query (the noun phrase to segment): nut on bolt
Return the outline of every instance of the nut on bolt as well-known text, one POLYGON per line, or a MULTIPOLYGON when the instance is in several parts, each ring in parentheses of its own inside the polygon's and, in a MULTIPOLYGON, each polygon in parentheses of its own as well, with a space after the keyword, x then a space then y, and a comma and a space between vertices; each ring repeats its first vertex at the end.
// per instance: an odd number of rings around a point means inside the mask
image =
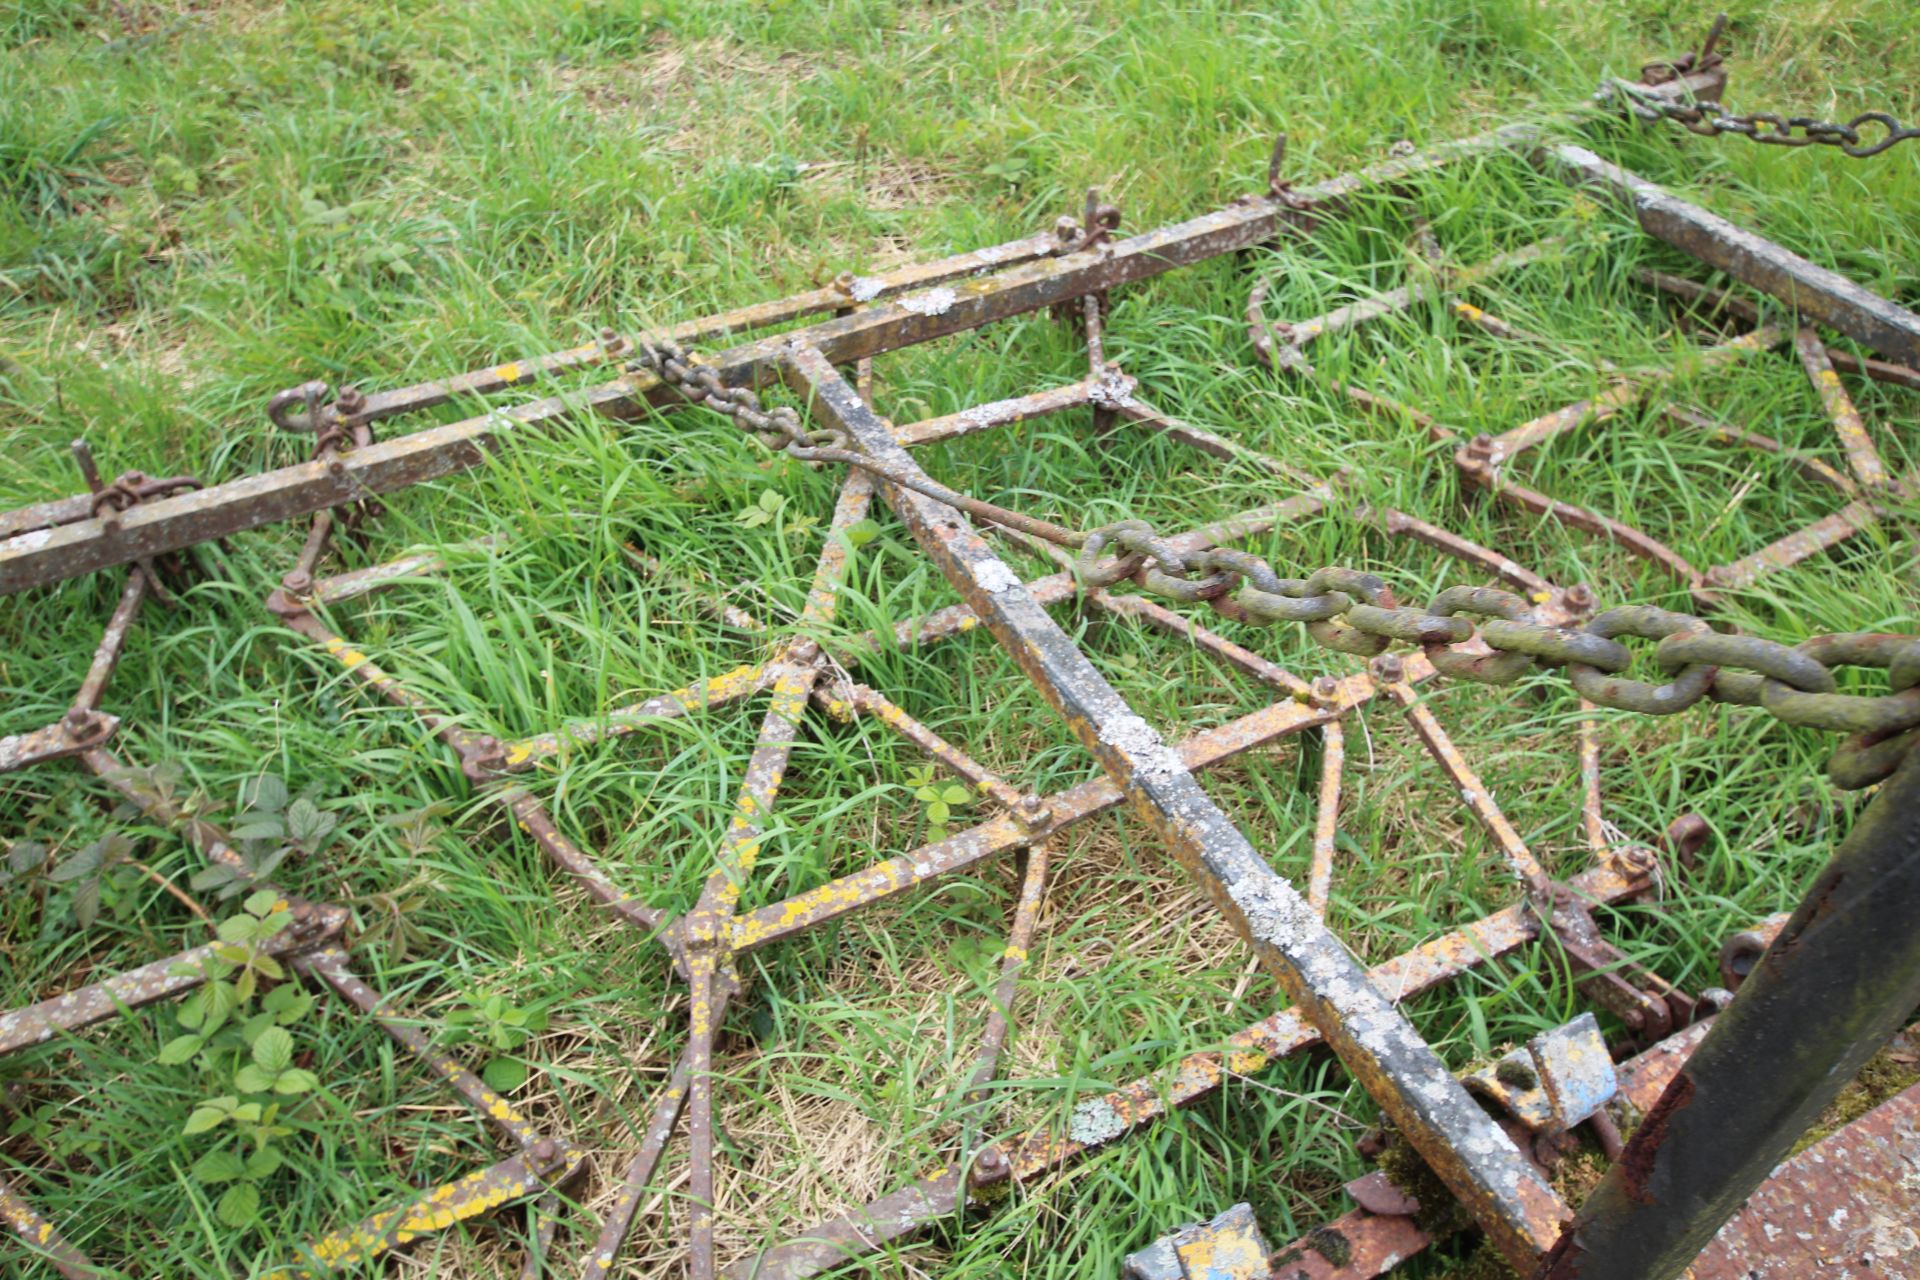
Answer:
POLYGON ((1381 683, 1392 684, 1401 683, 1405 677, 1404 665, 1399 655, 1393 654, 1382 654, 1370 660, 1370 669, 1374 678, 1381 683))
POLYGON ((1323 708, 1328 708, 1338 705, 1340 698, 1340 680, 1327 674, 1313 679, 1310 691, 1310 698, 1314 705, 1323 708))
POLYGON ((536 1141, 530 1149, 529 1153, 534 1160, 543 1166, 552 1162, 559 1153, 558 1145, 552 1138, 544 1137, 536 1141))
POLYGON ((365 409, 367 401, 365 393, 355 385, 349 384, 341 388, 336 399, 335 410, 343 416, 352 416, 358 414, 365 409))
POLYGON ((1594 595, 1591 587, 1583 583, 1578 583, 1567 588, 1564 594, 1565 603, 1572 608, 1583 611, 1591 608, 1594 602, 1594 595))
POLYGON ((609 326, 599 330, 599 345, 603 356, 615 357, 624 353, 630 344, 613 327, 609 326))
POLYGON ((975 1185, 996 1182, 1006 1179, 1011 1171, 1006 1155, 996 1147, 989 1147, 981 1151, 974 1164, 968 1181, 975 1185))
POLYGON ((284 574, 281 583, 283 589, 290 597, 304 598, 312 591, 314 583, 311 573, 304 569, 296 569, 284 574))
POLYGON ((1021 798, 1013 809, 1014 820, 1024 831, 1031 833, 1042 829, 1050 825, 1052 820, 1051 808, 1038 796, 1030 794, 1021 798))

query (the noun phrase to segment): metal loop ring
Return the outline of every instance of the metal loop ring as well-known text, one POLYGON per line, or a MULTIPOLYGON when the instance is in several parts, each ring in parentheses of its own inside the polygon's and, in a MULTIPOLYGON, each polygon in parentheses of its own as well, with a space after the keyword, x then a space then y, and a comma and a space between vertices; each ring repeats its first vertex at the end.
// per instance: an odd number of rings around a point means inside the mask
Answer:
POLYGON ((1827 770, 1830 781, 1840 790, 1857 790, 1890 778, 1909 752, 1920 748, 1920 727, 1897 734, 1867 733, 1849 737, 1829 758, 1827 770))
POLYGON ((1345 619, 1351 627, 1367 634, 1417 645, 1462 643, 1474 636, 1473 624, 1466 619, 1447 616, 1435 616, 1415 608, 1385 608, 1370 604, 1356 604, 1346 612, 1345 619))
POLYGON ((1322 595, 1332 591, 1339 591, 1358 598, 1366 603, 1388 608, 1394 607, 1396 603, 1390 589, 1384 581, 1376 575, 1341 567, 1328 567, 1317 571, 1306 580, 1305 595, 1322 595))
POLYGON ((1900 142, 1910 138, 1920 138, 1920 128, 1905 128, 1894 116, 1882 111, 1868 111, 1860 114, 1847 122, 1845 128, 1857 139, 1859 126, 1865 123, 1877 124, 1886 130, 1886 135, 1877 143, 1862 146, 1854 143, 1843 144, 1841 148, 1844 153, 1854 158, 1866 158, 1877 155, 1900 142))
POLYGON ((1190 567, 1203 572, 1232 574, 1258 592, 1278 595, 1287 593, 1287 581, 1280 578, 1266 561, 1249 553, 1226 548, 1215 547, 1203 551, 1189 561, 1190 567))

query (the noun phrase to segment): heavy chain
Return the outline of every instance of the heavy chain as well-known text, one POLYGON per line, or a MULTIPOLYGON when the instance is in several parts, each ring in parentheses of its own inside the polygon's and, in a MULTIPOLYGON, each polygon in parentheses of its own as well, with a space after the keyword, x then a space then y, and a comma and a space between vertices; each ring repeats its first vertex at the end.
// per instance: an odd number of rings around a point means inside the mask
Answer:
POLYGON ((1866 111, 1841 124, 1806 116, 1783 116, 1773 112, 1733 113, 1712 102, 1678 102, 1665 98, 1641 85, 1614 78, 1602 90, 1602 97, 1618 97, 1632 114, 1646 121, 1673 120, 1700 136, 1735 134, 1764 145, 1796 148, 1814 145, 1833 146, 1852 157, 1865 158, 1878 155, 1903 141, 1920 138, 1920 128, 1909 127, 1885 111, 1866 111), (1871 140, 1876 130, 1885 130, 1877 139, 1871 140))
POLYGON ((1423 609, 1399 606, 1384 579, 1349 568, 1325 568, 1304 579, 1279 577, 1267 562, 1248 553, 1217 547, 1184 557, 1142 522, 1130 521, 1094 532, 1081 542, 1081 573, 1100 582, 1132 576, 1148 591, 1180 601, 1205 601, 1238 620, 1259 624, 1299 621, 1322 647, 1366 657, 1382 654, 1394 641, 1419 646, 1440 674, 1479 683, 1506 686, 1542 668, 1563 667, 1576 692, 1596 705, 1651 715, 1676 714, 1706 699, 1761 708, 1785 723, 1852 735, 1828 762, 1835 785, 1851 790, 1885 779, 1920 740, 1920 636, 1857 632, 1817 636, 1793 647, 1760 637, 1717 632, 1702 618, 1643 605, 1604 610, 1580 629, 1537 622, 1532 604, 1514 593, 1490 587, 1449 587, 1423 609), (1877 696, 1842 693, 1833 671, 1845 667, 1886 669, 1890 693, 1877 696), (1627 676, 1635 660, 1621 637, 1655 641, 1653 659, 1668 679, 1658 685, 1627 676), (1096 560, 1109 545, 1124 553, 1119 562, 1098 570, 1096 560))
POLYGON ((1515 593, 1488 587, 1449 587, 1424 609, 1400 606, 1383 578, 1347 568, 1324 567, 1305 579, 1280 577, 1263 558, 1221 546, 1186 555, 1142 521, 1129 519, 1086 533, 981 501, 861 452, 836 428, 808 428, 792 406, 766 408, 751 388, 733 388, 670 341, 641 341, 631 367, 652 372, 690 401, 723 413, 769 448, 804 462, 847 464, 983 519, 1079 553, 1076 569, 1085 584, 1099 587, 1130 577, 1151 593, 1180 602, 1204 602, 1236 619, 1260 625, 1298 621, 1322 647, 1364 657, 1380 656, 1395 642, 1419 646, 1440 674, 1477 683, 1507 686, 1542 668, 1562 667, 1577 693, 1599 706, 1653 715, 1676 714, 1706 699, 1761 708, 1785 723, 1852 735, 1828 762, 1834 784, 1851 790, 1885 779, 1920 738, 1920 636, 1862 633, 1816 636, 1793 648, 1761 637, 1715 632, 1703 618, 1645 605, 1604 610, 1580 629, 1536 621, 1532 604, 1515 593), (1890 693, 1876 696, 1842 693, 1833 671, 1844 666, 1886 669, 1890 693), (1620 637, 1655 641, 1654 661, 1669 679, 1658 685, 1626 676, 1635 659, 1620 637))

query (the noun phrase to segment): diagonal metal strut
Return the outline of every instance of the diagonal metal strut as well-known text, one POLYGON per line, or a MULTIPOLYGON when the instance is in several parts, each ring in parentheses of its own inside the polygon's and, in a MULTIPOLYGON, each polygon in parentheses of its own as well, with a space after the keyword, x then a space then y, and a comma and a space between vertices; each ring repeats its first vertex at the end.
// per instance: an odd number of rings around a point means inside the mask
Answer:
MULTIPOLYGON (((1020 580, 956 510, 882 480, 881 491, 919 543, 1111 777, 1125 790, 1135 812, 1162 837, 1391 1118, 1516 1265, 1528 1270, 1555 1241, 1568 1211, 1544 1180, 1471 1097, 1288 881, 1270 868, 1150 726, 1136 714, 1027 592, 1020 580)), ((924 475, 881 420, 819 351, 800 346, 789 351, 787 374, 817 416, 849 432, 857 447, 893 469, 924 475)))

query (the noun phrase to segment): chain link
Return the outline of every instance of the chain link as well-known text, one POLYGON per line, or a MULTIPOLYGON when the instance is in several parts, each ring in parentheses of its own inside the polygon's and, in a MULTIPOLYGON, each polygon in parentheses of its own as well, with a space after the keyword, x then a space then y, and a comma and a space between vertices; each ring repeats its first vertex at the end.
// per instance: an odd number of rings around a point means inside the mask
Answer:
POLYGON ((1703 137, 1732 133, 1763 145, 1796 148, 1815 145, 1834 146, 1850 157, 1865 158, 1879 155, 1902 141, 1920 138, 1920 128, 1908 127, 1887 111, 1866 111, 1841 124, 1807 116, 1783 116, 1773 112, 1734 113, 1713 102, 1684 102, 1671 100, 1641 85, 1615 78, 1601 89, 1601 98, 1618 97, 1633 115, 1647 121, 1672 120, 1703 137), (1877 129, 1884 131, 1876 140, 1871 137, 1877 129))

